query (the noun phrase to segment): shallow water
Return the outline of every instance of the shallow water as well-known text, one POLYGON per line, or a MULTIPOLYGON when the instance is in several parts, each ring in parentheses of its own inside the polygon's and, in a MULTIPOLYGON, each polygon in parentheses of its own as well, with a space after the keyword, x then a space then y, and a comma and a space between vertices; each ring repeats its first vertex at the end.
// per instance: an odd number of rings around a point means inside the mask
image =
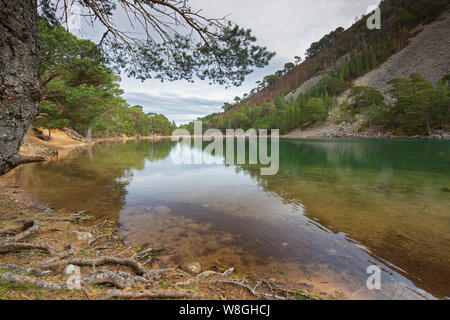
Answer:
MULTIPOLYGON (((120 233, 129 243, 166 248, 166 255, 160 258, 159 266, 199 261, 205 269, 235 267, 239 273, 256 274, 288 282, 300 288, 333 293, 342 292, 349 298, 397 299, 402 298, 448 298, 450 294, 450 142, 444 141, 369 140, 280 140, 280 170, 276 176, 260 176, 260 167, 253 165, 175 165, 170 158, 180 145, 169 142, 132 142, 121 144, 102 144, 78 150, 64 159, 23 166, 16 171, 15 176, 18 182, 35 193, 40 200, 72 210, 88 209, 91 213, 120 222, 120 233), (367 290, 367 267, 375 264, 382 268, 382 290, 367 290)), ((200 149, 187 148, 187 155, 203 153, 200 149)))

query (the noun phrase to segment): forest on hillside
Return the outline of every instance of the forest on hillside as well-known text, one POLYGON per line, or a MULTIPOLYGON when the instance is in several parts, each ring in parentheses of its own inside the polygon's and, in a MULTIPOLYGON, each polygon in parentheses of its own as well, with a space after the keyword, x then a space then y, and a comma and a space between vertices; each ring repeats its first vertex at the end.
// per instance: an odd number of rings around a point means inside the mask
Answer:
MULTIPOLYGON (((450 118, 450 89, 449 85, 450 75, 446 75, 441 81, 439 85, 434 87, 418 73, 414 73, 408 78, 397 78, 389 81, 393 87, 390 93, 394 100, 388 101, 378 90, 364 86, 356 86, 351 88, 348 99, 339 108, 339 113, 336 120, 337 124, 347 121, 351 121, 358 114, 364 116, 365 122, 360 129, 372 128, 376 126, 395 133, 412 135, 419 134, 428 134, 434 129, 441 129, 446 127, 450 118)), ((252 128, 269 129, 279 129, 281 134, 285 134, 295 129, 308 127, 318 122, 326 120, 331 109, 337 107, 337 101, 329 94, 329 90, 335 90, 333 86, 324 86, 324 81, 315 86, 310 93, 302 93, 295 99, 285 99, 279 95, 274 102, 266 102, 260 105, 247 104, 236 111, 225 115, 219 114, 210 115, 200 119, 206 123, 203 129, 214 128, 224 131, 228 129, 247 129, 252 128)), ((193 122, 184 127, 193 132, 193 122)))
MULTIPOLYGON (((206 122, 205 129, 210 128, 226 129, 253 128, 279 129, 282 134, 298 128, 305 128, 328 118, 330 110, 340 109, 337 122, 349 121, 357 114, 362 114, 367 121, 361 129, 374 126, 400 134, 426 134, 435 129, 442 129, 448 126, 450 100, 447 74, 435 88, 419 74, 413 74, 408 78, 390 80, 393 89, 389 93, 394 99, 385 100, 383 94, 372 88, 352 87, 355 79, 374 69, 407 45, 411 30, 419 24, 430 23, 449 7, 447 2, 439 0, 414 0, 410 1, 392 0, 383 0, 380 5, 383 18, 383 30, 369 30, 366 26, 368 15, 364 16, 346 31, 340 27, 326 35, 318 41, 311 44, 305 55, 305 62, 299 57, 295 57, 295 62, 286 63, 283 69, 264 77, 251 92, 242 97, 235 97, 235 104, 225 103, 222 108, 224 112, 209 115, 199 120, 206 122), (300 94, 294 99, 284 97, 312 77, 320 79, 305 92, 300 94), (338 105, 336 97, 350 89, 351 94, 343 105, 338 105)), ((192 123, 184 127, 192 130, 192 123)))
POLYGON ((345 81, 347 86, 356 78, 386 61, 389 57, 403 49, 407 45, 410 38, 415 34, 410 32, 420 24, 427 24, 433 21, 442 13, 448 9, 448 1, 444 0, 383 0, 379 5, 381 12, 383 26, 381 30, 375 29, 371 30, 367 28, 367 20, 371 14, 364 15, 347 30, 341 27, 325 35, 319 40, 311 44, 304 55, 306 59, 302 60, 300 56, 294 57, 295 61, 286 63, 283 69, 265 77, 256 83, 256 87, 242 97, 236 97, 234 105, 225 105, 223 109, 227 111, 247 103, 260 104, 267 101, 273 101, 280 95, 285 95, 301 86, 304 82, 313 77, 331 71, 331 77, 337 78, 333 70, 340 69, 339 79, 345 81))

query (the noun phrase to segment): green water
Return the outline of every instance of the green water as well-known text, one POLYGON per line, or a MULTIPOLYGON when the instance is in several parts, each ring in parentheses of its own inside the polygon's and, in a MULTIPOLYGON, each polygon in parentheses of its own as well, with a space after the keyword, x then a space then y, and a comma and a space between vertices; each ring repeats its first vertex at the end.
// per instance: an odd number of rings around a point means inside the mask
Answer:
MULTIPOLYGON (((37 194, 40 200, 71 210, 87 209, 93 214, 120 222, 120 233, 129 243, 166 248, 166 253, 154 267, 199 261, 205 269, 235 267, 239 273, 274 278, 311 291, 342 292, 349 298, 448 298, 450 294, 450 143, 444 141, 369 140, 280 140, 280 170, 276 176, 261 176, 257 165, 175 165, 170 157, 182 146, 169 142, 133 142, 122 144, 103 144, 75 151, 70 156, 45 163, 22 166, 15 175, 18 182, 37 194), (366 289, 367 267, 374 264, 382 268, 382 290, 366 289)), ((188 157, 203 151, 185 146, 184 151, 188 157)))

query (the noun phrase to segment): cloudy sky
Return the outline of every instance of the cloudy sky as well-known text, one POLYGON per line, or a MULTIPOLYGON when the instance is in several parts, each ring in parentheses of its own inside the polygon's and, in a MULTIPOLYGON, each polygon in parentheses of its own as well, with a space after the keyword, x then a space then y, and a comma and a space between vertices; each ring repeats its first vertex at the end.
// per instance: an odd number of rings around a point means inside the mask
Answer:
POLYGON ((282 68, 286 62, 293 61, 293 57, 298 55, 303 57, 312 42, 319 40, 322 36, 340 26, 347 28, 355 21, 355 17, 366 13, 369 6, 378 4, 380 0, 228 0, 190 0, 193 9, 202 9, 204 16, 221 17, 227 15, 230 20, 243 27, 252 29, 260 44, 277 53, 267 68, 257 70, 250 75, 242 86, 227 89, 217 85, 210 86, 207 81, 197 81, 193 84, 184 81, 168 82, 162 83, 158 80, 148 80, 144 82, 122 75, 121 87, 125 90, 125 99, 132 105, 138 104, 143 106, 145 111, 165 114, 170 120, 174 120, 177 124, 186 123, 204 115, 219 111, 224 102, 231 102, 236 97, 248 92, 255 86, 255 82, 264 76, 282 68))

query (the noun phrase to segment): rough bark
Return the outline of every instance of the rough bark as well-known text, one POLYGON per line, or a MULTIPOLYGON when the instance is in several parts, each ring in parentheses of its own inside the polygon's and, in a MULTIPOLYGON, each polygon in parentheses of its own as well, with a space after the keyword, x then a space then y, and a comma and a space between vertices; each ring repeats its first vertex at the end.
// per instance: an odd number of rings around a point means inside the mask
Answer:
POLYGON ((47 244, 41 244, 19 243, 11 243, 7 242, 9 243, 0 243, 0 254, 6 253, 15 252, 26 250, 40 250, 50 255, 52 255, 56 254, 56 251, 52 247, 47 244))
POLYGON ((27 220, 23 222, 23 227, 21 231, 22 232, 17 233, 12 237, 8 238, 5 240, 0 241, 0 244, 9 243, 14 243, 25 238, 35 234, 38 230, 40 227, 40 221, 35 219, 36 220, 27 220))
POLYGON ((241 288, 245 289, 252 295, 259 298, 269 300, 286 300, 286 298, 273 294, 262 292, 258 292, 254 289, 253 289, 242 281, 226 280, 220 280, 216 281, 212 281, 208 284, 215 285, 230 285, 241 288))
POLYGON ((125 272, 118 272, 106 270, 98 270, 100 271, 93 272, 84 277, 83 276, 82 284, 83 286, 89 284, 110 284, 120 289, 124 289, 134 287, 134 286, 148 283, 148 280, 144 278, 139 276, 135 276, 125 272))
POLYGON ((13 236, 20 232, 15 229, 8 228, 6 229, 0 229, 0 237, 3 236, 10 236, 12 235, 13 236))
POLYGON ((220 276, 224 277, 228 276, 234 272, 234 268, 231 268, 222 273, 218 273, 213 271, 206 271, 201 273, 194 278, 191 278, 185 281, 176 283, 177 288, 178 287, 184 287, 192 285, 200 281, 205 280, 211 277, 216 276, 220 276))
POLYGON ((44 276, 52 273, 50 272, 52 271, 48 270, 42 271, 38 269, 32 268, 27 268, 13 264, 1 264, 0 267, 1 269, 10 271, 12 273, 19 275, 31 275, 41 277, 39 276, 44 276))
POLYGON ((191 290, 149 290, 133 291, 129 291, 111 290, 103 299, 200 299, 204 296, 191 290))
POLYGON ((46 260, 39 264, 38 268, 48 268, 57 266, 63 263, 60 261, 65 258, 73 255, 75 251, 75 246, 72 244, 64 249, 64 250, 56 254, 52 257, 51 258, 46 260))
MULTIPOLYGON (((105 256, 95 259, 87 259, 74 257, 64 260, 62 260, 58 263, 72 264, 78 266, 84 266, 97 267, 105 265, 120 265, 127 266, 133 269, 136 274, 140 276, 148 276, 150 271, 143 266, 139 263, 130 259, 123 259, 112 256, 105 256)), ((50 267, 50 265, 46 265, 46 267, 50 267)))
POLYGON ((65 286, 58 282, 52 282, 27 276, 14 274, 8 272, 0 274, 0 283, 8 283, 18 285, 16 284, 27 285, 31 285, 39 287, 53 291, 59 290, 65 286))
POLYGON ((37 16, 37 0, 24 0, 20 1, 0 0, 0 176, 18 165, 39 159, 28 159, 20 156, 18 152, 24 136, 33 120, 39 112, 41 93, 38 79, 39 59, 38 29, 37 16))

